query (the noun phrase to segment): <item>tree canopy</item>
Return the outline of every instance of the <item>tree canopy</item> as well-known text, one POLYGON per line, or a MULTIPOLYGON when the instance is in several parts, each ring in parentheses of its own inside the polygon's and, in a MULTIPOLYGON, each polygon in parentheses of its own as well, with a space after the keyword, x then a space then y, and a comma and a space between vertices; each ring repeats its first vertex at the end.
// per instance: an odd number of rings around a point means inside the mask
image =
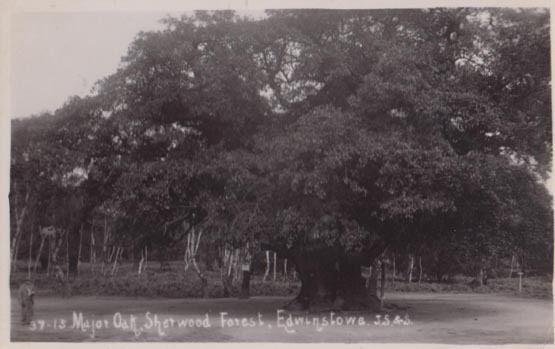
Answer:
MULTIPOLYGON (((320 264, 348 275, 353 266, 368 265, 387 249, 432 249, 439 244, 454 246, 462 257, 479 259, 516 250, 541 251, 538 263, 551 265, 553 220, 551 197, 543 184, 552 165, 549 12, 542 9, 437 9, 409 10, 272 10, 260 19, 242 18, 230 11, 198 12, 190 16, 164 19, 165 30, 137 34, 117 72, 99 81, 94 96, 73 98, 54 113, 12 122, 12 207, 28 190, 39 200, 51 203, 53 213, 69 201, 54 203, 53 198, 72 197, 79 203, 68 208, 75 218, 54 223, 79 227, 94 209, 103 209, 117 219, 117 235, 123 240, 134 240, 165 247, 183 238, 192 227, 203 230, 217 243, 237 245, 262 243, 292 259, 302 275, 304 296, 314 298, 310 276, 320 272, 307 262, 318 258, 320 264)), ((353 282, 345 278, 345 288, 334 288, 332 298, 345 297, 353 282)), ((45 213, 41 224, 52 217, 45 213)))

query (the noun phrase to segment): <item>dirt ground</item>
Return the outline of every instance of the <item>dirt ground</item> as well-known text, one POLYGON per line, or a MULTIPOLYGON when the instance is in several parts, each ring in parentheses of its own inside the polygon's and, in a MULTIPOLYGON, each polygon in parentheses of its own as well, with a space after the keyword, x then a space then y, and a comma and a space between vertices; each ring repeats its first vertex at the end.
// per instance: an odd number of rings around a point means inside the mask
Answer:
POLYGON ((290 299, 279 297, 258 297, 247 300, 229 299, 156 299, 112 297, 73 297, 68 299, 53 297, 38 297, 35 306, 34 322, 29 326, 20 325, 20 310, 15 297, 12 297, 11 318, 11 341, 152 341, 197 342, 340 342, 402 343, 413 342, 460 344, 554 343, 553 320, 553 305, 551 301, 486 294, 447 294, 397 293, 388 295, 385 310, 380 314, 352 312, 289 313, 278 311, 290 299))

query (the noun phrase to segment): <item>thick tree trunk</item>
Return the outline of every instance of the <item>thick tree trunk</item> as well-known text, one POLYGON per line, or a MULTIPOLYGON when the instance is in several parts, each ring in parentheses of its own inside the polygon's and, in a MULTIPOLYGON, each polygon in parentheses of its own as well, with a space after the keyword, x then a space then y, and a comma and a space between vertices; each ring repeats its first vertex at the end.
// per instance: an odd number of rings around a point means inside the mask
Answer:
MULTIPOLYGON (((334 258, 333 251, 322 250, 317 252, 306 253, 302 255, 295 255, 290 258, 299 274, 301 281, 301 290, 295 299, 288 305, 288 309, 313 310, 336 309, 348 310, 365 309, 376 311, 381 310, 380 301, 377 295, 377 288, 366 288, 364 279, 361 274, 362 259, 360 258, 346 256, 334 258)), ((372 272, 377 275, 377 270, 372 272)))

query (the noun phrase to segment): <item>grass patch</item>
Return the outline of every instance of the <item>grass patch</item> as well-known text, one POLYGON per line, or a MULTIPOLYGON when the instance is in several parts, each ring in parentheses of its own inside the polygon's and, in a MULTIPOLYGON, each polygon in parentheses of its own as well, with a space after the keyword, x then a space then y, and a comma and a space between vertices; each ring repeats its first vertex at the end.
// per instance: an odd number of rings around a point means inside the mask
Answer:
POLYGON ((503 278, 489 279, 486 285, 475 287, 471 286, 472 278, 463 277, 459 277, 452 283, 422 282, 419 286, 418 282, 414 282, 410 283, 402 281, 388 282, 385 289, 390 292, 418 292, 441 293, 491 293, 508 294, 518 296, 547 299, 552 299, 552 279, 546 276, 535 276, 522 279, 522 293, 518 289, 519 278, 503 278))
MULTIPOLYGON (((80 276, 71 282, 71 295, 78 295, 117 296, 177 298, 195 298, 202 297, 202 286, 199 278, 192 270, 184 271, 182 262, 172 262, 169 270, 161 271, 157 263, 152 263, 140 277, 136 274, 136 267, 129 262, 120 266, 116 275, 111 277, 109 267, 105 271, 105 276, 98 267, 96 272, 92 272, 88 264, 83 264, 80 269, 80 276)), ((386 282, 385 293, 392 292, 458 293, 490 293, 507 294, 525 297, 552 299, 552 281, 550 277, 544 276, 525 277, 522 281, 522 292, 518 292, 518 278, 503 278, 489 279, 487 285, 476 287, 471 286, 471 278, 459 276, 449 283, 422 282, 419 286, 418 282, 408 283, 404 281, 386 282)), ((294 296, 300 291, 300 282, 289 279, 285 282, 282 275, 278 275, 277 282, 270 279, 263 283, 261 275, 253 275, 251 279, 250 296, 294 296)), ((44 273, 36 273, 34 282, 39 294, 48 295, 61 295, 63 291, 63 285, 44 273)), ((208 298, 218 298, 224 296, 224 291, 219 271, 206 271, 205 274, 208 279, 208 298)), ((26 267, 22 263, 10 279, 10 287, 15 290, 27 277, 26 267)), ((232 284, 231 297, 239 296, 240 278, 232 284)))

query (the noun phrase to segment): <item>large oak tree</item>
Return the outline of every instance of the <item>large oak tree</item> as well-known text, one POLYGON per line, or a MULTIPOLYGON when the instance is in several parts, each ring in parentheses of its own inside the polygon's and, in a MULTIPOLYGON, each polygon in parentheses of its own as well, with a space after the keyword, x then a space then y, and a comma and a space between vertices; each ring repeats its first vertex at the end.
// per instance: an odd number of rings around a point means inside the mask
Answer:
MULTIPOLYGON (((162 249, 182 238, 192 228, 204 230, 211 240, 222 244, 264 246, 293 261, 303 285, 293 305, 300 307, 375 308, 379 303, 375 294, 369 294, 361 276, 361 266, 372 264, 385 250, 405 247, 433 249, 441 241, 452 243, 479 262, 497 249, 542 249, 546 261, 551 253, 552 201, 543 184, 552 162, 549 55, 549 13, 544 10, 479 9, 432 9, 428 10, 396 10, 332 11, 328 10, 268 11, 264 18, 246 19, 229 12, 197 12, 193 17, 167 18, 165 30, 138 34, 118 71, 99 82, 95 96, 71 102, 52 115, 27 122, 30 130, 35 122, 52 123, 48 131, 36 134, 48 151, 72 160, 65 171, 77 166, 89 169, 87 179, 74 186, 84 200, 76 226, 99 205, 113 208, 121 236, 155 243, 162 249)), ((19 140, 18 122, 14 123, 13 171, 27 171, 19 140)), ((56 167, 54 158, 43 166, 56 167)))

